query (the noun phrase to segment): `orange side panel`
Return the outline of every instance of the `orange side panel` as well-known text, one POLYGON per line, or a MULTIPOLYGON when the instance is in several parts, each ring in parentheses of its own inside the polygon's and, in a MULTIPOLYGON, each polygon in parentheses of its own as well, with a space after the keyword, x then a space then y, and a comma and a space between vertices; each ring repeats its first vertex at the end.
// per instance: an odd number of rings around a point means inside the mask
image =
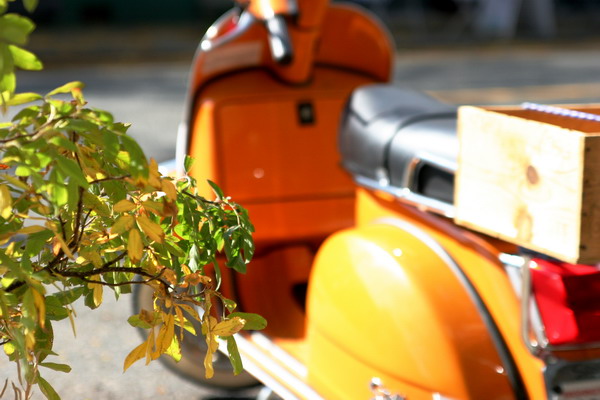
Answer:
MULTIPOLYGON (((266 72, 259 70, 250 70, 216 80, 202 92, 202 103, 198 104, 190 146, 190 154, 197 159, 191 174, 201 180, 210 179, 219 184, 227 195, 250 209, 250 217, 255 225, 257 242, 263 239, 291 241, 310 236, 322 236, 351 223, 353 219, 352 200, 354 196, 352 179, 340 166, 337 148, 337 131, 341 111, 351 90, 358 85, 369 83, 369 79, 359 75, 327 68, 318 68, 310 86, 290 87, 275 80, 266 72), (300 121, 302 113, 309 113, 305 123, 300 121)), ((211 195, 208 185, 202 185, 204 195, 211 195)))

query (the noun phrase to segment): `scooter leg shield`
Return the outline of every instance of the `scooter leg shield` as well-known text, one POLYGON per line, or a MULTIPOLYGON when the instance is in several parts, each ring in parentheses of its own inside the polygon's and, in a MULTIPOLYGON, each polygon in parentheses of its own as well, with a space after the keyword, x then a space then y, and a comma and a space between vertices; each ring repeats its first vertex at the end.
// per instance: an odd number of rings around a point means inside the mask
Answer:
POLYGON ((309 383, 328 399, 370 398, 369 383, 379 378, 387 391, 414 399, 431 399, 435 393, 453 399, 504 399, 513 397, 510 385, 503 371, 502 364, 475 304, 443 255, 443 249, 423 240, 412 232, 387 224, 369 224, 335 234, 326 241, 317 255, 311 276, 308 294, 308 339, 310 351, 308 359, 309 383))

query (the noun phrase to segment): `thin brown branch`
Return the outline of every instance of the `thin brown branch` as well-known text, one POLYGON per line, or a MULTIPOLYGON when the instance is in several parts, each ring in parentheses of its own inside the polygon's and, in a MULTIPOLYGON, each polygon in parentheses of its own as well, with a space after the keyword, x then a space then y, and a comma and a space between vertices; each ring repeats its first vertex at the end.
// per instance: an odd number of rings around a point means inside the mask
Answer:
POLYGON ((9 138, 4 139, 0 139, 0 144, 4 144, 8 143, 22 139, 30 137, 33 137, 39 134, 39 130, 28 134, 25 134, 9 138))
POLYGON ((195 195, 185 190, 184 189, 181 193, 198 201, 209 204, 216 205, 218 205, 217 206, 222 204, 222 202, 209 200, 197 195, 195 195))
POLYGON ((9 293, 23 286, 26 283, 23 281, 13 281, 5 290, 5 292, 9 293))
POLYGON ((122 286, 133 284, 147 284, 152 281, 157 281, 163 284, 163 285, 167 283, 159 278, 161 274, 159 274, 153 277, 148 277, 148 279, 139 281, 130 281, 115 283, 111 283, 103 281, 93 280, 85 278, 78 278, 87 283, 98 284, 105 286, 113 287, 117 287, 122 286))
POLYGON ((2 391, 0 393, 0 397, 1 399, 4 395, 8 386, 9 380, 8 382, 8 377, 5 381, 2 391))
POLYGON ((95 184, 107 181, 114 180, 121 180, 132 177, 130 176, 132 175, 125 175, 121 176, 113 177, 109 177, 93 180, 88 183, 90 184, 95 184))
POLYGON ((81 226, 80 221, 83 208, 83 197, 84 189, 81 187, 79 187, 79 196, 75 218, 73 224, 73 236, 71 242, 69 243, 69 247, 72 251, 78 247, 79 237, 81 226))

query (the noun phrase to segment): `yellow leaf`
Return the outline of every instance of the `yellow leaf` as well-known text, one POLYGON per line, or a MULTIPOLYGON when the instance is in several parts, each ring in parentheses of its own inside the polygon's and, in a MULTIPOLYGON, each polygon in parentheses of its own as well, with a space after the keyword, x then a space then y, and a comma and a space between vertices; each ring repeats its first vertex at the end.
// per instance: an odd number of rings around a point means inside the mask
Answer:
POLYGON ((54 240, 57 241, 60 247, 63 251, 69 258, 74 260, 75 258, 73 254, 62 237, 58 234, 54 235, 54 240))
POLYGON ((4 219, 8 219, 12 214, 12 199, 9 188, 5 184, 0 184, 0 214, 4 219))
POLYGON ((239 317, 235 317, 230 319, 221 321, 213 327, 212 332, 214 335, 221 336, 230 336, 240 331, 244 326, 246 322, 245 320, 239 317))
POLYGON ((171 344, 167 350, 166 349, 165 354, 167 354, 173 358, 176 362, 180 361, 182 357, 181 350, 179 343, 179 342, 175 336, 174 336, 172 340, 171 344))
POLYGON ((155 346, 155 333, 154 329, 151 329, 148 338, 147 342, 148 344, 146 348, 146 365, 148 365, 152 360, 152 351, 155 346))
MULTIPOLYGON (((11 242, 6 248, 5 252, 8 256, 12 257, 14 252, 16 242, 11 242)), ((0 266, 0 275, 4 274, 4 272, 1 272, 4 270, 2 266, 0 266)), ((3 267, 6 268, 8 267, 3 267)))
POLYGON ((146 341, 138 346, 133 350, 129 353, 124 362, 124 366, 123 371, 125 372, 133 363, 142 358, 146 355, 147 348, 148 344, 148 342, 146 341))
POLYGON ((153 159, 150 159, 149 164, 149 176, 148 183, 153 187, 160 190, 161 188, 160 173, 158 170, 158 166, 157 162, 153 159))
POLYGON ((163 243, 165 234, 160 226, 152 221, 145 215, 140 215, 137 219, 138 224, 142 230, 150 239, 155 241, 159 243, 163 243))
POLYGON ((192 286, 195 286, 200 284, 209 285, 210 285, 211 281, 211 278, 203 275, 199 272, 195 272, 187 275, 184 277, 184 281, 188 284, 192 286))
MULTIPOLYGON (((94 294, 94 304, 97 308, 100 304, 102 304, 102 296, 103 288, 101 284, 97 283, 88 283, 88 288, 92 289, 92 290, 94 294)), ((91 278, 98 280, 101 278, 97 275, 91 278)))
POLYGON ((32 288, 32 291, 34 303, 36 307, 38 315, 38 320, 41 328, 43 329, 45 328, 46 312, 46 308, 45 299, 43 295, 41 294, 36 290, 32 288))
POLYGON ((212 328, 218 324, 215 318, 209 315, 208 319, 204 319, 202 325, 202 329, 206 339, 207 347, 206 353, 204 361, 205 372, 205 376, 208 380, 214 376, 213 361, 213 355, 218 349, 218 344, 216 335, 212 332, 212 328))
POLYGON ((90 252, 84 251, 82 251, 78 254, 86 261, 90 261, 92 262, 94 266, 98 268, 102 266, 103 263, 99 253, 94 251, 88 251, 90 252))
POLYGON ((113 239, 119 236, 119 235, 112 233, 108 234, 104 233, 101 233, 100 235, 95 238, 94 243, 97 244, 103 244, 107 243, 113 239))
POLYGON ((16 351, 16 349, 15 345, 11 342, 7 342, 3 345, 3 349, 6 355, 10 356, 11 355, 16 351))
POLYGON ((142 203, 143 207, 144 206, 145 210, 152 212, 158 215, 161 215, 164 207, 162 202, 153 201, 147 200, 142 203))
POLYGON ((124 232, 129 231, 133 226, 135 220, 133 216, 128 214, 124 214, 117 219, 111 228, 111 234, 120 234, 124 232))
POLYGON ((170 283, 173 285, 177 285, 178 281, 176 274, 173 270, 169 269, 165 269, 162 273, 161 277, 165 279, 170 283))
MULTIPOLYGON (((175 305, 175 311, 177 315, 177 325, 183 328, 185 325, 186 320, 183 314, 182 308, 175 305)), ((180 340, 183 341, 184 337, 184 330, 180 328, 180 340)))
POLYGON ((52 241, 52 251, 53 255, 57 256, 59 253, 61 249, 61 245, 59 241, 58 241, 55 236, 52 241))
POLYGON ((118 213, 130 211, 135 210, 136 206, 133 202, 124 199, 115 204, 113 208, 114 212, 118 212, 118 213))
POLYGON ((137 263, 141 260, 142 256, 143 246, 141 236, 137 229, 131 229, 129 233, 128 243, 127 247, 128 255, 130 259, 133 263, 137 263))
POLYGON ((156 348, 154 354, 152 355, 152 359, 156 359, 168 349, 171 345, 174 335, 174 316, 171 314, 164 314, 163 312, 164 317, 163 318, 164 322, 160 330, 156 340, 156 348))
POLYGON ((187 304, 178 304, 177 306, 182 308, 184 310, 192 317, 198 321, 199 321, 200 323, 201 319, 196 309, 187 304))
MULTIPOLYGON (((213 353, 207 350, 204 361, 205 374, 205 378, 207 379, 211 379, 214 375, 214 371, 212 363, 213 363, 213 353)), ((207 335, 206 341, 207 339, 207 343, 210 347, 209 341, 209 338, 207 335)))
POLYGON ((32 331, 28 331, 25 335, 25 341, 26 349, 33 351, 34 348, 36 343, 35 332, 36 331, 30 330, 32 331))
POLYGON ((46 228, 46 227, 38 225, 31 225, 21 229, 16 232, 18 234, 30 234, 40 232, 47 229, 46 228))
POLYGON ((170 180, 166 179, 162 179, 161 182, 161 190, 166 194, 167 198, 173 201, 177 200, 177 190, 174 184, 170 180))

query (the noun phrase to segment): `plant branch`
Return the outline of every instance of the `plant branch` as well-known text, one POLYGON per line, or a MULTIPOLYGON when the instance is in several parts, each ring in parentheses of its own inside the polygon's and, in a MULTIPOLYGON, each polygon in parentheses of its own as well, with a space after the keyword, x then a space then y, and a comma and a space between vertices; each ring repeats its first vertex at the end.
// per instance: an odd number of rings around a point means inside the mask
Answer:
POLYGON ((109 177, 93 180, 88 183, 90 184, 95 184, 107 181, 114 180, 121 180, 132 177, 130 176, 132 175, 125 175, 121 176, 113 177, 109 177))

